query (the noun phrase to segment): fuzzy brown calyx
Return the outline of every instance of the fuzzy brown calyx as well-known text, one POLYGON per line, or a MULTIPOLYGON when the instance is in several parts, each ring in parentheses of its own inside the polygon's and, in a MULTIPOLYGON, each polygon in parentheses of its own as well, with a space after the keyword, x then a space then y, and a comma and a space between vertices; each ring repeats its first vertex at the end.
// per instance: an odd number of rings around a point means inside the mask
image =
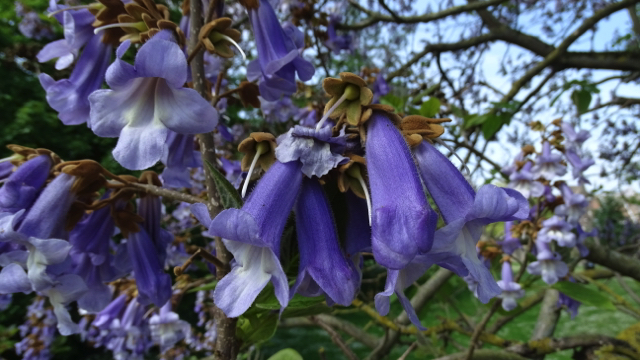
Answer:
POLYGON ((338 180, 338 187, 341 192, 345 193, 350 189, 356 195, 361 198, 365 199, 365 188, 364 190, 358 177, 366 173, 366 159, 357 155, 349 154, 349 162, 343 165, 338 168, 339 173, 338 180))
POLYGON ((76 179, 71 189, 74 192, 79 196, 93 196, 97 191, 106 186, 107 182, 103 174, 105 171, 100 164, 92 160, 81 160, 62 163, 57 168, 62 173, 73 175, 76 179))
POLYGON ((164 5, 155 4, 152 0, 134 0, 134 2, 124 5, 125 13, 117 16, 118 23, 135 23, 136 27, 126 26, 121 28, 126 34, 119 39, 122 42, 129 39, 132 43, 144 43, 154 35, 162 30, 169 30, 175 33, 179 46, 183 47, 186 43, 186 37, 178 25, 169 20, 169 9, 164 5))
POLYGON ((122 203, 117 204, 111 208, 111 215, 116 225, 120 230, 124 237, 128 237, 129 233, 135 233, 140 231, 140 225, 144 220, 141 216, 136 213, 135 210, 130 202, 122 203))
POLYGON ((323 88, 327 94, 331 96, 331 100, 326 104, 324 112, 326 113, 339 101, 343 101, 330 113, 329 118, 334 119, 340 118, 343 114, 346 115, 346 121, 349 125, 356 126, 360 124, 363 110, 362 107, 371 104, 373 97, 373 92, 367 87, 367 83, 360 77, 352 73, 346 72, 339 73, 340 78, 326 78, 323 82, 323 88))
POLYGON ((266 152, 261 153, 256 163, 265 171, 275 162, 275 157, 276 139, 272 134, 264 132, 255 132, 250 134, 248 138, 244 139, 238 146, 238 151, 245 154, 241 161, 241 169, 244 171, 248 171, 253 160, 259 150, 263 150, 264 152, 266 146, 266 152), (259 147, 258 146, 261 143, 266 144, 259 147))
POLYGON ((438 119, 425 117, 417 115, 410 115, 402 119, 400 123, 400 130, 408 144, 412 147, 419 145, 424 140, 434 139, 440 136, 444 133, 444 127, 439 124, 446 122, 450 122, 452 119, 444 118, 438 119))
MULTIPOLYGON (((118 23, 118 16, 126 13, 125 4, 120 0, 97 0, 103 7, 90 8, 89 10, 96 18, 92 25, 94 28, 98 28, 107 25, 118 23)), ((126 34, 121 28, 110 28, 103 30, 102 42, 117 47, 120 42, 120 38, 126 34)))
POLYGON ((47 149, 41 148, 34 149, 19 145, 10 144, 6 147, 17 155, 15 158, 10 161, 13 166, 19 166, 25 162, 41 155, 46 155, 50 157, 54 166, 58 164, 62 161, 58 155, 51 151, 47 149))
POLYGON ((230 38, 237 43, 240 41, 241 35, 240 31, 232 28, 231 29, 232 21, 229 17, 222 17, 214 20, 204 25, 201 29, 199 34, 199 38, 206 50, 210 53, 214 53, 225 58, 230 58, 234 56, 234 53, 229 45, 233 45, 226 37, 230 38))
POLYGON ((239 85, 238 94, 240 98, 241 102, 244 107, 252 106, 254 108, 258 109, 261 105, 259 97, 260 94, 258 85, 252 82, 246 81, 242 81, 239 85))

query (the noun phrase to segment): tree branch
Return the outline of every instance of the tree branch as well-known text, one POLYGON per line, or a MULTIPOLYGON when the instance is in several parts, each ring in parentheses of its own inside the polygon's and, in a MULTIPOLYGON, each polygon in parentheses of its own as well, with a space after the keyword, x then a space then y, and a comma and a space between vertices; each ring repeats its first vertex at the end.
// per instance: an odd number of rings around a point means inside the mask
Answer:
POLYGON ((368 15, 368 18, 358 23, 350 25, 346 24, 341 24, 337 25, 337 29, 348 30, 360 30, 370 26, 379 22, 386 22, 410 24, 417 23, 426 23, 446 18, 452 16, 481 9, 485 9, 491 6, 507 2, 506 0, 489 0, 485 1, 470 3, 465 5, 455 6, 438 12, 425 14, 416 16, 412 16, 402 17, 397 15, 393 16, 394 13, 384 4, 383 7, 393 15, 390 16, 371 11, 361 6, 354 1, 350 1, 350 4, 368 15))
POLYGON ((521 301, 518 308, 499 318, 488 328, 487 332, 494 334, 496 333, 504 326, 542 301, 544 295, 544 291, 540 291, 534 295, 524 299, 525 300, 521 301))
MULTIPOLYGON (((216 319, 217 333, 215 353, 216 359, 225 360, 235 360, 238 353, 239 343, 236 337, 236 318, 229 318, 218 307, 214 307, 214 315, 216 319)), ((193 52, 198 43, 198 35, 203 24, 203 10, 201 1, 190 1, 189 53, 193 52)), ((208 100, 210 95, 205 84, 203 52, 198 52, 190 64, 194 89, 204 98, 208 100)), ((222 210, 214 181, 209 171, 205 171, 205 180, 208 196, 207 206, 212 219, 222 210)), ((204 163, 208 162, 215 165, 217 161, 213 132, 205 134, 198 134, 202 159, 204 163)), ((225 247, 220 238, 216 238, 216 256, 226 268, 230 263, 232 256, 225 247)), ((216 270, 216 276, 218 280, 222 279, 228 272, 223 270, 216 270)))
POLYGON ((136 183, 131 182, 127 186, 136 188, 136 191, 141 191, 150 194, 163 197, 169 199, 176 200, 192 204, 197 203, 204 203, 206 202, 202 199, 192 195, 156 186, 148 184, 136 183))
MULTIPOLYGON (((454 274, 450 271, 441 267, 436 272, 429 280, 419 287, 416 293, 411 299, 411 303, 417 313, 435 296, 437 292, 454 274)), ((405 310, 397 317, 396 321, 403 325, 407 325, 411 323, 405 310)))
POLYGON ((586 257, 587 260, 606 267, 625 276, 630 277, 640 282, 640 260, 631 257, 597 244, 594 242, 589 242, 585 244, 589 248, 589 253, 586 257))
MULTIPOLYGON (((557 305, 559 298, 559 291, 551 288, 545 290, 544 297, 542 301, 542 305, 531 337, 531 341, 535 341, 551 337, 555 331, 556 326, 560 316, 560 309, 557 305)), ((543 359, 544 355, 541 356, 536 359, 543 359)))
POLYGON ((343 352, 349 360, 358 360, 358 358, 348 346, 344 342, 338 333, 329 325, 325 323, 316 317, 311 315, 310 320, 326 331, 329 335, 331 339, 343 352))
POLYGON ((509 346, 506 350, 512 352, 528 357, 532 357, 580 347, 600 347, 606 345, 614 345, 621 348, 626 348, 631 351, 637 356, 637 353, 626 341, 601 335, 582 334, 584 335, 573 336, 556 339, 547 338, 522 344, 517 344, 509 346))
MULTIPOLYGON (((325 314, 315 315, 319 320, 347 334, 364 345, 372 349, 376 347, 380 340, 379 338, 366 332, 352 323, 330 315, 325 314)), ((312 321, 308 318, 298 317, 300 318, 293 318, 283 319, 279 325, 282 327, 318 326, 318 323, 312 321)))

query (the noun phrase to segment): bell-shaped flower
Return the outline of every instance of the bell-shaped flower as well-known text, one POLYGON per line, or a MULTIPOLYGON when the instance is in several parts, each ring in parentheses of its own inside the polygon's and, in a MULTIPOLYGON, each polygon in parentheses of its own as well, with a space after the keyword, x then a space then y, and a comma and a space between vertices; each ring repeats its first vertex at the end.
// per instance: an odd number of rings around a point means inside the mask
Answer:
POLYGON ((527 162, 519 171, 515 171, 509 176, 510 182, 507 186, 516 190, 522 194, 525 198, 538 197, 544 194, 545 188, 543 184, 537 181, 534 181, 535 178, 531 171, 533 166, 531 162, 527 162))
POLYGON ((558 216, 552 216, 552 217, 542 222, 542 228, 538 233, 537 241, 541 241, 549 243, 554 240, 562 247, 574 247, 576 244, 576 237, 572 230, 572 226, 558 216))
POLYGON ((567 222, 572 225, 576 225, 581 217, 587 212, 589 202, 583 194, 574 193, 568 185, 564 184, 561 187, 564 204, 557 206, 554 211, 556 215, 565 216, 567 217, 567 222))
POLYGON ((115 224, 111 214, 111 208, 107 206, 94 211, 79 222, 69 234, 69 242, 73 246, 70 252, 70 256, 74 261, 74 273, 82 277, 90 291, 77 301, 80 308, 92 314, 101 311, 110 303, 111 290, 105 283, 115 280, 119 274, 112 265, 113 256, 110 251, 111 239, 115 231, 115 224))
POLYGON ((487 267, 478 258, 476 247, 485 225, 496 222, 519 220, 527 218, 529 213, 528 201, 516 191, 491 185, 482 186, 476 193, 456 167, 430 143, 423 140, 414 151, 424 183, 444 219, 446 226, 436 231, 433 248, 425 256, 435 258, 434 262, 442 267, 448 266, 457 274, 462 277, 469 275, 478 283, 477 296, 484 303, 501 292, 487 267), (460 261, 450 261, 458 257, 460 261))
POLYGON ((584 142, 592 136, 587 130, 582 130, 576 133, 575 129, 571 124, 566 122, 561 122, 561 129, 564 134, 566 141, 565 147, 568 149, 572 149, 577 152, 581 147, 584 142))
POLYGON ((390 92, 390 86, 386 81, 383 73, 381 72, 377 75, 376 79, 372 85, 373 97, 372 103, 378 103, 380 98, 386 95, 390 92))
POLYGON ((585 238, 596 236, 598 235, 598 229, 594 228, 589 232, 584 231, 584 230, 580 224, 577 224, 576 230, 578 235, 577 237, 576 246, 580 253, 580 257, 586 257, 589 253, 589 248, 584 244, 585 238))
POLYGON ((336 30, 336 25, 340 22, 342 18, 340 14, 333 13, 329 15, 329 22, 327 26, 327 32, 328 38, 325 42, 325 45, 332 50, 335 54, 339 54, 343 50, 352 50, 353 46, 353 40, 351 35, 337 35, 336 30))
POLYGON ((531 172, 535 179, 541 177, 550 180, 554 179, 555 177, 562 176, 566 173, 566 166, 561 163, 562 156, 559 154, 551 152, 551 148, 549 142, 544 142, 542 152, 540 156, 538 156, 536 165, 532 167, 531 172))
POLYGON ((44 73, 39 75, 39 80, 46 93, 46 98, 49 105, 58 112, 58 116, 65 125, 77 125, 90 121, 90 111, 89 96, 95 91, 101 88, 111 58, 112 46, 102 43, 102 36, 98 34, 92 36, 84 48, 69 78, 56 81, 50 76, 44 73))
POLYGON ((502 279, 498 281, 498 285, 503 292, 499 295, 502 300, 501 305, 505 311, 511 311, 517 307, 517 302, 516 300, 524 296, 524 291, 521 287, 521 285, 513 281, 513 274, 511 265, 510 261, 504 261, 502 265, 502 279))
POLYGON ((241 209, 228 209, 223 211, 211 221, 205 205, 199 204, 192 205, 192 211, 201 223, 209 228, 208 235, 222 237, 225 245, 235 258, 235 264, 230 273, 219 281, 214 292, 214 302, 228 317, 237 317, 243 314, 251 305, 262 289, 271 281, 274 285, 275 295, 282 307, 286 307, 289 300, 289 288, 286 276, 279 261, 280 241, 289 214, 297 198, 302 181, 301 163, 297 161, 283 163, 276 161, 257 184, 249 196, 241 209))
POLYGON ((572 168, 572 176, 576 179, 582 184, 589 184, 590 182, 585 178, 584 173, 588 168, 595 164, 595 162, 592 158, 585 156, 581 156, 577 151, 570 149, 565 150, 565 155, 572 168))
POLYGON ((36 56, 39 62, 45 62, 57 58, 55 67, 58 71, 66 68, 71 65, 77 56, 79 51, 89 40, 94 35, 92 23, 95 21, 95 17, 86 9, 81 10, 67 10, 62 13, 64 32, 64 39, 54 41, 44 46, 40 52, 36 56))
MULTIPOLYGON (((49 183, 26 213, 23 209, 12 215, 6 215, 0 218, 0 242, 9 242, 26 247, 25 251, 17 250, 16 253, 22 252, 23 256, 14 253, 12 257, 16 259, 21 259, 20 264, 26 267, 29 280, 34 291, 41 291, 52 286, 55 282, 55 278, 46 272, 47 266, 61 263, 66 260, 71 246, 67 241, 62 239, 66 234, 64 227, 67 214, 76 197, 71 189, 76 179, 73 175, 62 173, 49 183)), ((0 283, 7 280, 0 274, 0 283)))
POLYGON ((60 333, 64 336, 66 336, 80 332, 78 324, 74 323, 65 305, 82 297, 87 291, 89 290, 80 276, 73 274, 66 274, 56 278, 55 284, 41 292, 48 297, 57 320, 57 326, 60 333))
POLYGON ((138 204, 138 215, 140 215, 144 221, 141 225, 146 231, 156 250, 157 255, 161 265, 164 266, 167 255, 167 248, 172 241, 173 243, 173 235, 169 232, 161 227, 162 213, 162 205, 161 198, 156 196, 147 196, 140 198, 138 204))
POLYGON ((170 298, 172 292, 171 287, 171 278, 163 269, 164 265, 160 260, 155 246, 145 228, 141 226, 140 231, 129 233, 127 237, 127 251, 130 258, 139 295, 139 301, 144 304, 152 303, 158 306, 164 305, 170 298))
POLYGON ((547 242, 541 241, 536 241, 537 257, 537 261, 530 263, 527 267, 528 272, 533 275, 541 275, 544 282, 550 285, 554 284, 561 278, 567 275, 569 269, 566 263, 563 262, 560 255, 551 251, 547 242))
POLYGON ((29 208, 32 205, 49 176, 52 163, 50 156, 46 155, 40 155, 25 162, 15 171, 11 174, 0 189, 0 212, 15 213, 20 210, 29 208))
POLYGON ((180 134, 170 131, 167 140, 167 151, 165 151, 161 160, 166 166, 161 176, 165 186, 177 188, 187 188, 191 186, 191 181, 189 168, 202 167, 201 155, 195 148, 195 140, 194 135, 190 135, 180 134))
POLYGON ((170 31, 166 30, 155 35, 138 50, 134 65, 130 65, 121 59, 131 44, 127 40, 119 46, 116 53, 118 57, 108 70, 106 80, 112 90, 97 90, 88 97, 91 107, 91 128, 96 135, 103 137, 120 137, 113 152, 114 158, 126 168, 134 170, 144 169, 152 166, 163 157, 166 148, 165 144, 171 130, 180 134, 194 134, 210 132, 217 126, 218 115, 216 110, 194 90, 183 87, 187 79, 187 61, 179 45, 174 41, 170 31))
POLYGON ((314 66, 300 55, 300 48, 304 48, 304 37, 295 26, 289 25, 284 29, 280 24, 273 8, 268 0, 259 0, 259 6, 248 10, 249 17, 254 33, 258 55, 258 59, 251 62, 247 68, 247 77, 249 81, 260 80, 259 85, 261 97, 269 101, 276 101, 283 95, 293 95, 297 90, 295 78, 296 72, 301 81, 309 81, 315 72, 314 66))
POLYGON ((149 320, 149 325, 152 341, 160 346, 160 352, 163 353, 174 346, 179 341, 183 339, 189 334, 191 327, 189 323, 180 319, 178 314, 171 311, 172 304, 170 300, 165 305, 161 307, 158 314, 153 314, 149 320))
MULTIPOLYGON (((557 306, 559 308, 564 308, 570 313, 572 321, 576 317, 580 306, 581 302, 578 301, 561 292, 560 291, 557 306)), ((575 278, 571 277, 569 279, 570 282, 575 282, 575 278)))
POLYGON ((291 290, 290 298, 296 293, 311 297, 326 294, 328 304, 336 303, 348 307, 354 299, 360 283, 360 274, 355 266, 340 247, 336 228, 328 201, 322 187, 317 179, 304 178, 300 196, 297 201, 295 209, 296 217, 296 227, 300 257, 299 273, 296 281, 291 290))
POLYGON ((519 239, 513 237, 511 230, 513 223, 510 221, 506 221, 504 224, 504 239, 501 243, 503 252, 506 254, 511 255, 513 254, 513 252, 522 246, 519 239))
POLYGON ((108 329, 109 326, 114 319, 121 317, 127 303, 127 294, 121 294, 116 298, 112 300, 109 298, 109 303, 103 310, 96 314, 94 319, 91 325, 101 329, 108 329))
POLYGON ((372 203, 371 217, 372 235, 372 248, 375 259, 381 265, 390 269, 399 270, 408 265, 418 253, 425 253, 431 249, 438 216, 429 205, 410 150, 403 137, 393 123, 385 113, 375 111, 366 124, 367 128, 366 156, 372 203))

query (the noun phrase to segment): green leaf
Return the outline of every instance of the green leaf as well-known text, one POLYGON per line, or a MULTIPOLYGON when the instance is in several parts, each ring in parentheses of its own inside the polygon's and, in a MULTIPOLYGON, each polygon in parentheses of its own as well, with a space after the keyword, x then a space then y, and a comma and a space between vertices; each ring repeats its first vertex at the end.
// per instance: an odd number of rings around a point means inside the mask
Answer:
POLYGON ((555 283, 552 287, 556 289, 575 300, 587 305, 589 305, 608 310, 616 310, 616 308, 609 298, 600 292, 585 285, 566 281, 555 283))
POLYGON ((296 350, 289 348, 287 348, 279 351, 273 355, 269 358, 266 360, 303 360, 303 358, 296 350))
POLYGON ((248 344, 252 344, 268 340, 274 335, 277 328, 278 320, 278 313, 268 312, 264 312, 257 314, 253 314, 246 316, 239 317, 238 325, 236 329, 236 335, 244 342, 248 344))
POLYGON ((399 97, 391 94, 389 94, 379 99, 380 103, 385 105, 389 105, 393 107, 398 112, 404 112, 405 99, 399 97))
POLYGON ((470 115, 464 116, 464 128, 467 129, 483 124, 488 118, 488 115, 468 114, 470 115))
POLYGON ((572 101, 577 108, 579 114, 585 113, 589 108, 592 98, 592 94, 588 91, 583 89, 581 90, 576 90, 572 92, 571 97, 572 101))
MULTIPOLYGON (((325 298, 324 296, 312 297, 305 297, 297 293, 290 301, 286 309, 306 308, 324 302, 325 298)), ((279 310, 281 306, 278 300, 274 296, 265 299, 264 301, 255 303, 255 306, 259 308, 271 310, 279 310)))
POLYGON ((439 100, 435 97, 431 97, 430 99, 422 104, 420 108, 420 115, 430 118, 434 116, 439 113, 441 104, 439 100))
POLYGON ((330 311, 334 310, 323 303, 320 303, 309 307, 290 308, 288 307, 282 312, 282 318, 286 318, 308 316, 317 315, 319 314, 332 312, 330 311))
POLYGON ((188 293, 191 293, 199 291, 206 291, 215 289, 216 286, 218 281, 217 280, 213 280, 212 282, 206 284, 189 290, 188 293))
POLYGON ((237 190, 233 186, 212 164, 207 161, 206 163, 212 177, 216 186, 222 204, 225 209, 234 208, 242 208, 243 202, 237 190))
POLYGON ((497 132, 501 128, 503 124, 501 117, 493 115, 488 117, 486 121, 484 121, 481 128, 483 135, 486 140, 490 140, 497 132))

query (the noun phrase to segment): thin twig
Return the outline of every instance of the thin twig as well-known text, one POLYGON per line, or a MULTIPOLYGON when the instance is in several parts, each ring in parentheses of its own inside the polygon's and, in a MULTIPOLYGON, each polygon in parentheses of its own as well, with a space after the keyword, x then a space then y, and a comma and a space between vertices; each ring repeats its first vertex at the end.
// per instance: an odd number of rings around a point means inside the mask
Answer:
POLYGON ((358 358, 348 346, 344 342, 338 333, 329 325, 320 320, 316 316, 311 316, 310 319, 312 321, 327 332, 332 340, 342 351, 346 355, 349 360, 358 360, 358 358))
POLYGON ((207 203, 204 199, 188 194, 160 187, 154 185, 138 183, 131 182, 125 187, 131 188, 135 188, 134 191, 143 192, 157 196, 161 196, 165 198, 184 202, 192 204, 199 203, 207 203))
POLYGON ((501 304, 501 300, 499 299, 492 304, 490 309, 485 315, 481 321, 476 327, 471 337, 470 342, 469 348, 466 355, 465 359, 470 360, 473 358, 473 354, 475 350, 476 344, 485 327, 493 315, 501 304))

